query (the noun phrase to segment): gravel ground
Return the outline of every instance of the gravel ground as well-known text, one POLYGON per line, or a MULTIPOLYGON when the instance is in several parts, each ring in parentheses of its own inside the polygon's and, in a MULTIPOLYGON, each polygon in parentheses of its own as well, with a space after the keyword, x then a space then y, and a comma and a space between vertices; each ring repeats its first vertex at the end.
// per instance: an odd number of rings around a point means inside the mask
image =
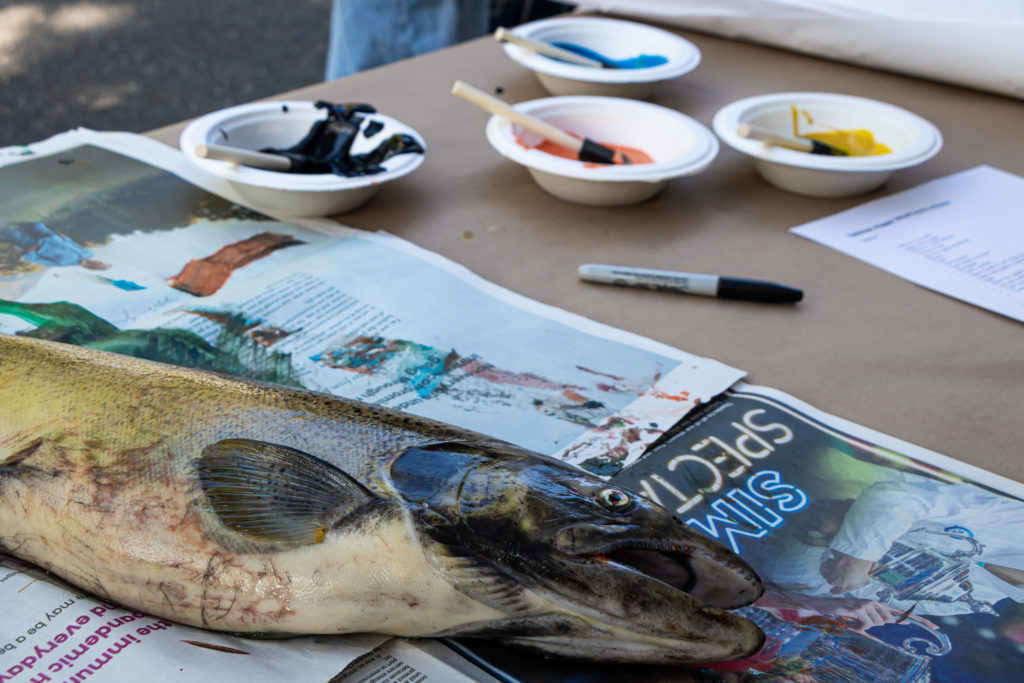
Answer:
POLYGON ((141 132, 191 118, 213 110, 316 83, 323 79, 331 0, 0 0, 0 146, 36 141, 75 126, 141 132))

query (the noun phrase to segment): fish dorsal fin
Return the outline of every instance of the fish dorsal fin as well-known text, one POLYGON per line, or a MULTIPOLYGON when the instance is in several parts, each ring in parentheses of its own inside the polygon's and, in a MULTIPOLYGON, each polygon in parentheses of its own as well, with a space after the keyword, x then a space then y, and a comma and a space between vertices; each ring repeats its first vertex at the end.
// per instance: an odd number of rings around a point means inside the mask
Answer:
POLYGON ((247 439, 227 439, 207 446, 195 465, 201 488, 219 520, 229 529, 258 541, 292 544, 312 544, 322 542, 328 529, 342 519, 375 500, 376 496, 335 466, 302 451, 285 446, 247 439))

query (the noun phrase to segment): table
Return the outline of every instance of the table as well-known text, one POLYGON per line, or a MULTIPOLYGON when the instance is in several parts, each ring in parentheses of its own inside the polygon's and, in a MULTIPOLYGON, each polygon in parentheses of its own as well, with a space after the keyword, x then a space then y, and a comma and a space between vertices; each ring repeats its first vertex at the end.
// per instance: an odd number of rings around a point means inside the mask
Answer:
MULTIPOLYGON (((702 64, 693 72, 664 85, 651 101, 683 112, 708 125, 717 109, 744 96, 781 91, 833 91, 875 98, 913 111, 937 124, 946 139, 942 153, 922 166, 899 172, 884 188, 862 198, 812 199, 786 193, 761 181, 748 159, 726 147, 703 175, 674 181, 656 199, 631 207, 602 208, 571 205, 541 191, 523 168, 500 157, 484 139, 487 114, 448 94, 456 78, 515 102, 547 96, 532 73, 506 58, 500 46, 488 37, 272 98, 367 102, 419 130, 429 145, 426 161, 414 174, 383 187, 368 204, 338 219, 358 229, 384 229, 463 264, 486 279, 537 300, 745 369, 750 382, 781 389, 823 410, 1011 478, 1024 482, 1024 327, 1020 323, 927 290, 788 232, 789 228, 950 173, 985 164, 1024 175, 1023 101, 670 28, 696 44, 703 54, 702 64), (576 266, 587 261, 722 274, 778 281, 805 289, 805 300, 794 306, 776 306, 581 283, 576 276, 576 266)), ((151 132, 152 137, 175 146, 183 123, 151 132)))

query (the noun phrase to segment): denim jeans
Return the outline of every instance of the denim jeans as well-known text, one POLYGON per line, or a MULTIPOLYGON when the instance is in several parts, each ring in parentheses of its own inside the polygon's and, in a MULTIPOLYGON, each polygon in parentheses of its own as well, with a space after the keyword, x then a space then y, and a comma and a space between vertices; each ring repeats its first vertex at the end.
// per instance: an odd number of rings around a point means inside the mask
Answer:
POLYGON ((369 68, 437 49, 488 33, 491 16, 491 3, 486 0, 334 0, 332 10, 325 78, 331 80, 369 68))

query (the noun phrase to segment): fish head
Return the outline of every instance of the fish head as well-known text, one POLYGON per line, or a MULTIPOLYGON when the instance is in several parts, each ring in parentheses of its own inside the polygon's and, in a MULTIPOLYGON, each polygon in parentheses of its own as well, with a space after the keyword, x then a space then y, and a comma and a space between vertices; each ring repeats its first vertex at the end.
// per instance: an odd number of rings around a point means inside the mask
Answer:
MULTIPOLYGON (((392 483, 416 515, 423 533, 446 548, 446 554, 477 560, 510 583, 506 588, 489 587, 490 594, 510 595, 516 585, 543 597, 551 607, 546 629, 530 630, 530 619, 510 617, 503 640, 544 653, 589 659, 671 664, 728 661, 751 656, 763 646, 764 635, 755 624, 728 610, 751 604, 763 593, 763 585, 754 571, 736 554, 694 531, 664 508, 635 493, 556 460, 510 447, 442 445, 403 452, 391 465, 392 483)), ((465 635, 502 636, 500 623, 465 635)), ((479 593, 477 573, 463 591, 479 593)))

